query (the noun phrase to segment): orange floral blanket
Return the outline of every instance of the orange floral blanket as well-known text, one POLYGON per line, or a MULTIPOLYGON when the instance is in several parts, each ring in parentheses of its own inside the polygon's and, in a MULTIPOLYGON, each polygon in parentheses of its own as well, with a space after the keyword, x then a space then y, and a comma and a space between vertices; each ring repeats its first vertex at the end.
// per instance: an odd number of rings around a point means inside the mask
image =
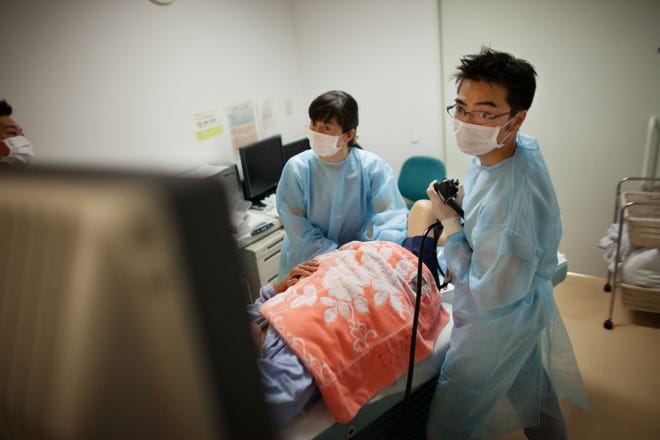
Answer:
MULTIPOLYGON (((384 387, 392 383, 407 370, 414 308, 418 258, 401 246, 388 242, 350 242, 336 251, 316 257, 320 266, 313 275, 300 279, 298 283, 263 304, 260 311, 311 372, 333 417, 341 423, 351 420, 360 408, 384 387)), ((416 360, 422 359, 432 352, 435 339, 448 320, 449 315, 442 307, 440 293, 428 268, 423 265, 422 299, 417 331, 416 360)))

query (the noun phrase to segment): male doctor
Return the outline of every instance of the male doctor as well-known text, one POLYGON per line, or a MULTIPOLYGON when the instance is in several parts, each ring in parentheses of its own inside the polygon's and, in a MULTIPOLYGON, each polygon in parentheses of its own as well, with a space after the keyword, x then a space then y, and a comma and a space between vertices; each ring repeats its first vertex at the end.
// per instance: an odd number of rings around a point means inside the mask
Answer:
POLYGON ((484 47, 480 53, 462 58, 456 74, 457 94, 453 104, 448 107, 458 148, 464 153, 474 157, 464 180, 464 194, 460 190, 457 198, 466 215, 462 225, 457 213, 434 191, 433 181, 427 190, 435 217, 442 223, 447 236, 444 252, 449 272, 453 275, 455 290, 453 309, 454 326, 448 352, 441 370, 427 428, 430 439, 488 439, 520 429, 531 439, 566 439, 567 433, 557 396, 565 396, 584 408, 590 407, 569 338, 554 300, 551 278, 557 265, 557 251, 562 231, 559 208, 552 183, 537 140, 519 132, 533 100, 536 86, 535 69, 527 61, 484 47))
POLYGON ((32 146, 24 136, 23 130, 19 124, 11 117, 12 113, 12 108, 6 100, 0 100, 0 168, 12 167, 19 168, 28 166, 34 154, 32 146))

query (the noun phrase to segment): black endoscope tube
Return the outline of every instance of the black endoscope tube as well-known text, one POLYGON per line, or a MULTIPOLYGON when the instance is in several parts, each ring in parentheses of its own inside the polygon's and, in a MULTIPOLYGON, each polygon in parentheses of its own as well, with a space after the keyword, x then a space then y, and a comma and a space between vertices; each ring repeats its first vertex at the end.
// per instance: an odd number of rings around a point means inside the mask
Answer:
POLYGON ((402 407, 394 427, 390 432, 389 439, 392 439, 396 433, 405 414, 408 404, 411 392, 415 359, 416 339, 416 335, 418 324, 418 319, 421 306, 421 292, 422 278, 423 254, 425 241, 431 230, 438 229, 436 237, 439 237, 443 227, 439 221, 431 225, 427 228, 422 236, 421 241, 418 258, 418 268, 416 290, 416 297, 411 338, 411 343, 409 363, 406 387, 402 403, 402 407))
POLYGON ((449 198, 445 200, 445 203, 449 205, 454 211, 458 213, 460 217, 464 218, 464 212, 462 208, 457 204, 454 198, 449 198))

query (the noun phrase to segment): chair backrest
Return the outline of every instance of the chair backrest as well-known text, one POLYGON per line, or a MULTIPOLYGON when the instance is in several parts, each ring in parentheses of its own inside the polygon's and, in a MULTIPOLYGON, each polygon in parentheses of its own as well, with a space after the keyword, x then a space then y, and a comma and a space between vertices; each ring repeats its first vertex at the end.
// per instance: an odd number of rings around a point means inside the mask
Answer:
POLYGON ((435 179, 439 181, 446 177, 446 169, 444 164, 439 158, 428 156, 412 156, 403 163, 398 180, 398 187, 403 197, 411 201, 410 205, 415 201, 422 199, 427 199, 426 190, 430 182, 435 179))

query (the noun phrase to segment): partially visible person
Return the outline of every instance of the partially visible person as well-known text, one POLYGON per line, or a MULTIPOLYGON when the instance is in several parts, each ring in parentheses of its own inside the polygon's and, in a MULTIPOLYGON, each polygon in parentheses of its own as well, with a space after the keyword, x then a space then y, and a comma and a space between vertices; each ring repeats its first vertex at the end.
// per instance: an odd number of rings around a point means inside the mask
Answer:
MULTIPOLYGON (((315 357, 311 343, 300 342, 311 335, 324 334, 329 342, 322 349, 332 357, 341 357, 341 350, 331 341, 350 340, 354 337, 361 357, 366 357, 365 351, 372 349, 369 345, 391 347, 387 342, 379 344, 377 340, 383 332, 399 337, 398 331, 411 323, 417 277, 419 238, 430 224, 436 222, 428 199, 421 204, 416 204, 410 212, 407 224, 407 237, 402 246, 387 241, 353 242, 295 266, 290 273, 276 283, 262 286, 259 299, 247 307, 259 353, 258 362, 265 391, 265 398, 273 410, 277 427, 282 427, 304 408, 319 392, 319 374, 313 368, 322 364, 329 383, 344 382, 329 374, 332 369, 332 362, 322 362, 315 357), (283 322, 287 318, 303 323, 304 327, 298 334, 283 322), (272 311, 271 302, 291 304, 284 310, 289 316, 272 311), (275 318, 273 326, 264 315, 264 307, 275 318), (376 323, 369 329, 369 314, 376 323), (341 328, 351 333, 342 336, 341 328), (308 354, 307 360, 302 359, 301 353, 308 354), (331 324, 340 324, 338 329, 331 324)), ((425 242, 422 301, 417 353, 424 356, 423 345, 433 340, 450 317, 441 304, 435 247, 438 240, 432 237, 425 242)), ((371 381, 384 369, 394 380, 407 369, 408 354, 391 357, 380 355, 390 360, 385 367, 369 368, 360 367, 356 375, 363 382, 371 381)), ((333 415, 350 417, 352 412, 346 410, 346 401, 342 401, 333 415)), ((393 345, 404 351, 409 350, 410 334, 408 330, 401 343, 393 345)), ((332 409, 332 389, 324 394, 328 407, 332 409)), ((360 395, 366 390, 350 388, 350 394, 360 395)))
POLYGON ((310 125, 308 131, 311 149, 295 156, 287 161, 277 188, 276 206, 286 232, 281 252, 279 271, 280 278, 285 277, 295 265, 319 255, 336 249, 340 246, 351 241, 383 240, 401 244, 405 237, 407 208, 398 188, 392 169, 384 160, 373 153, 363 150, 356 142, 358 119, 358 105, 354 98, 346 92, 334 90, 320 95, 309 106, 310 125))
POLYGON ((11 117, 13 110, 6 100, 0 100, 0 167, 14 167, 19 168, 28 166, 34 154, 32 145, 25 137, 22 127, 11 117))
POLYGON ((553 297, 552 277, 557 265, 557 251, 562 231, 558 202, 538 141, 534 138, 519 132, 533 100, 536 86, 536 72, 532 65, 509 54, 485 48, 480 53, 462 58, 456 74, 457 94, 453 104, 446 109, 453 120, 457 146, 464 153, 474 157, 464 180, 464 194, 460 189, 456 200, 466 215, 462 224, 458 215, 435 191, 432 182, 427 191, 435 217, 443 224, 446 237, 444 256, 455 287, 452 313, 455 324, 430 411, 427 430, 429 439, 491 439, 522 428, 529 439, 567 439, 567 432, 558 397, 567 397, 584 408, 590 408, 569 337, 553 297))

